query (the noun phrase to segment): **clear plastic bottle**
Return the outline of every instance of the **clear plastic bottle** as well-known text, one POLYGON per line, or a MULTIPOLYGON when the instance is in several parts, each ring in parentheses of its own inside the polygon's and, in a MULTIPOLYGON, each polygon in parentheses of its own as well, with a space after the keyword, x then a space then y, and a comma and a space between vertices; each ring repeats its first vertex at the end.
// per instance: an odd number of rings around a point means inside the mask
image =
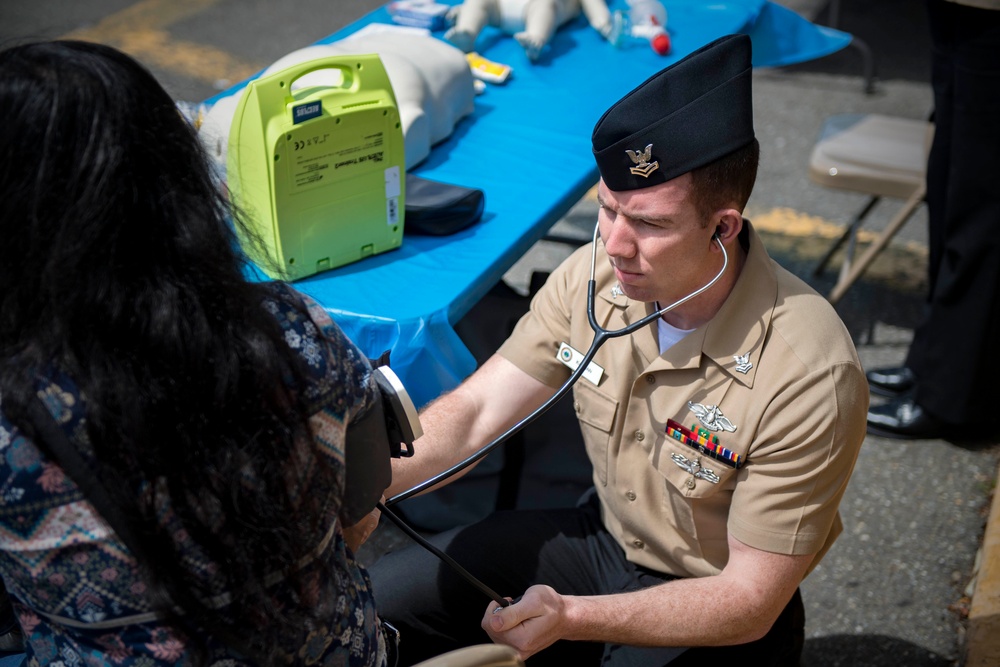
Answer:
POLYGON ((659 0, 628 0, 629 9, 627 13, 621 10, 616 11, 612 18, 612 30, 608 40, 614 45, 620 47, 624 46, 630 42, 640 40, 648 42, 651 48, 660 55, 664 55, 670 51, 670 39, 666 30, 667 14, 665 7, 659 0))

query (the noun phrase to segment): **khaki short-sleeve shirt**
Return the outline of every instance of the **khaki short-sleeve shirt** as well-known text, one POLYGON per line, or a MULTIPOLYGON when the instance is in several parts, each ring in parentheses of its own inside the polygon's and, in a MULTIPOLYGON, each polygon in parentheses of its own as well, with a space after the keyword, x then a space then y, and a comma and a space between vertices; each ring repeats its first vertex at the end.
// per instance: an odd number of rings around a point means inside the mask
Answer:
MULTIPOLYGON (((717 574, 728 562, 728 534, 754 548, 784 554, 817 554, 813 567, 842 529, 837 510, 865 434, 868 386, 849 333, 828 302, 769 258, 756 234, 750 229, 747 261, 732 292, 716 316, 660 355, 655 322, 626 337, 608 339, 593 359, 604 370, 596 384, 582 377, 574 386, 572 394, 601 503, 604 523, 633 562, 654 570, 688 578, 717 574)), ((584 246, 554 271, 499 353, 529 374, 552 387, 559 387, 572 372, 556 357, 562 342, 585 354, 594 336, 586 314, 586 289, 590 274, 591 245, 584 246)), ((599 325, 613 331, 652 313, 652 304, 635 302, 620 293, 603 247, 598 241, 595 308, 599 325)))

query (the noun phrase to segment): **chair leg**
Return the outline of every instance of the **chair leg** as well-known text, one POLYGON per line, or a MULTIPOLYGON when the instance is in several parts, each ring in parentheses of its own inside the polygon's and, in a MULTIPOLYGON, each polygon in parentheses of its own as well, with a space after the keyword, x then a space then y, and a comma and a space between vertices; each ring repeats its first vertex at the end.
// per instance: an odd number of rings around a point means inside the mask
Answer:
POLYGON ((911 216, 919 205, 923 202, 926 192, 925 185, 917 188, 894 218, 889 222, 885 229, 850 270, 847 275, 841 278, 830 292, 828 299, 833 304, 837 303, 847 291, 881 252, 893 237, 911 216))
POLYGON ((851 228, 847 246, 845 250, 844 257, 838 275, 838 281, 842 280, 849 274, 857 244, 857 236, 860 225, 856 225, 851 228))
POLYGON ((851 39, 851 45, 859 50, 863 59, 864 83, 863 93, 870 95, 875 93, 875 62, 873 53, 867 43, 855 36, 851 39))
MULTIPOLYGON (((869 200, 865 206, 856 214, 843 233, 830 247, 814 269, 813 274, 814 278, 820 276, 834 255, 849 237, 851 241, 848 253, 845 260, 845 264, 849 264, 853 256, 853 248, 858 229, 865 218, 880 199, 879 195, 874 195, 869 200)), ((840 274, 844 273, 843 267, 840 274)))
MULTIPOLYGON (((875 91, 874 79, 875 81, 875 62, 873 54, 868 44, 854 35, 850 44, 861 52, 864 66, 864 92, 872 95, 875 91)), ((829 14, 827 24, 830 28, 839 29, 840 5, 840 0, 831 0, 829 4, 829 14)))

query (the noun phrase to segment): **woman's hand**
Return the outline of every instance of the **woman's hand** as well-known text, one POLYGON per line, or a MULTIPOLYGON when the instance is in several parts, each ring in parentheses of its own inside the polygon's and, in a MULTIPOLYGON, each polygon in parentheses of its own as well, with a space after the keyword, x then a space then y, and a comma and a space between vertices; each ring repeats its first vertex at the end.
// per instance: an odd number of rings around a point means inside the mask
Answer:
MULTIPOLYGON (((343 528, 343 535, 348 546, 355 554, 359 549, 375 530, 378 525, 381 513, 378 506, 353 526, 343 528)), ((380 502, 385 503, 385 496, 383 495, 380 502)))

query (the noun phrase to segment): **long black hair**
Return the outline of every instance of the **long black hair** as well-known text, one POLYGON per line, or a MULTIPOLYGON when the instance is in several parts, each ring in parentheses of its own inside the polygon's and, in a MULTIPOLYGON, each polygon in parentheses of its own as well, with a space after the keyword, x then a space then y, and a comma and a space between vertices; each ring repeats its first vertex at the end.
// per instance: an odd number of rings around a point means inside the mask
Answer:
POLYGON ((37 386, 37 374, 53 368, 73 378, 86 402, 87 434, 99 466, 125 482, 122 499, 152 562, 145 563, 160 608, 182 605, 189 626, 225 637, 240 633, 264 662, 276 636, 309 620, 309 609, 274 608, 263 582, 267 574, 286 570, 309 554, 325 531, 323 499, 298 497, 290 486, 292 459, 315 475, 333 474, 311 447, 291 454, 307 432, 307 412, 295 390, 303 375, 274 318, 262 307, 271 287, 246 280, 236 229, 243 228, 216 183, 194 131, 153 76, 131 58, 111 48, 85 42, 57 41, 16 46, 0 53, 0 387, 5 412, 15 421, 37 386), (225 620, 204 601, 219 591, 180 563, 175 543, 158 524, 156 512, 166 499, 184 530, 220 569, 233 600, 225 620))

